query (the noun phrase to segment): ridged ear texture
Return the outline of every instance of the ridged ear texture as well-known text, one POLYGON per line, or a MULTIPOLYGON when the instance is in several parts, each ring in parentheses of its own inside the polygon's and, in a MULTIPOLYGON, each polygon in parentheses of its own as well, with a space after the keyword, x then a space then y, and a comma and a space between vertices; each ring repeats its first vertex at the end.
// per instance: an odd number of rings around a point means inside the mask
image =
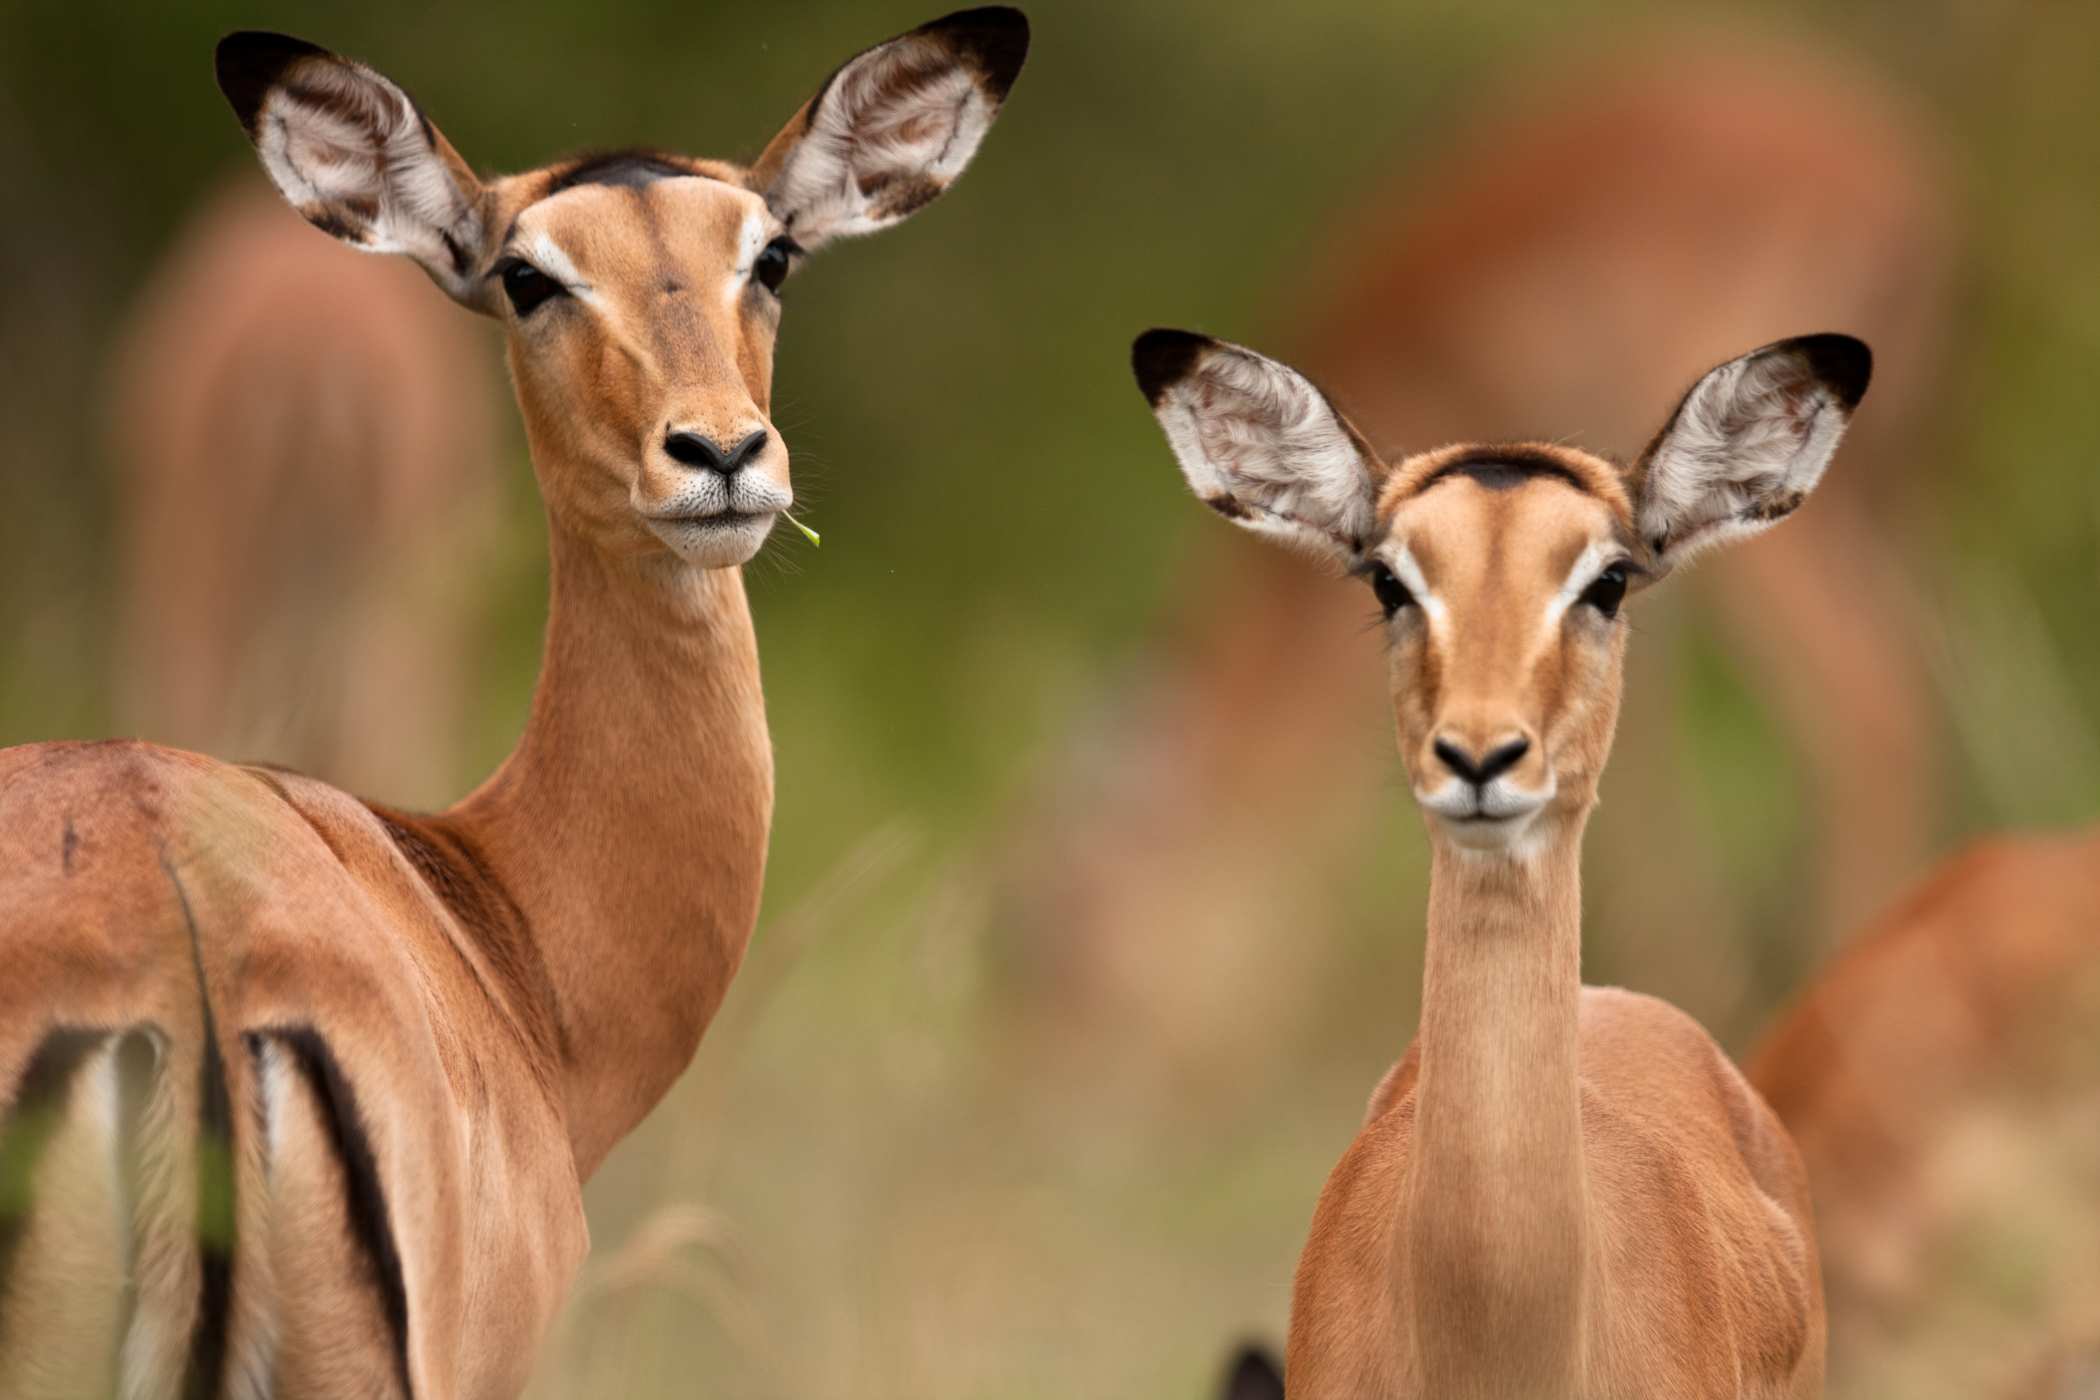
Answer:
POLYGON ((217 47, 218 83, 247 131, 264 168, 285 198, 311 222, 343 241, 371 251, 403 254, 417 261, 454 298, 467 301, 486 235, 476 208, 481 189, 463 163, 402 89, 367 66, 287 35, 247 30, 226 36, 217 47))
POLYGON ((809 250, 832 238, 864 234, 895 224, 942 194, 970 163, 1027 57, 1030 31, 1024 14, 1009 7, 989 7, 954 13, 861 53, 837 70, 771 143, 753 168, 752 181, 798 245, 809 250))
POLYGON ((1311 382, 1292 368, 1237 345, 1187 331, 1155 329, 1137 338, 1132 351, 1133 370, 1193 491, 1212 509, 1245 528, 1316 556, 1351 564, 1368 542, 1375 520, 1377 485, 1384 471, 1359 434, 1311 382))
POLYGON ((1713 369, 1696 383, 1631 471, 1638 527, 1663 571, 1704 549, 1758 533, 1798 508, 1822 476, 1871 377, 1871 354, 1865 344, 1849 336, 1823 333, 1768 345, 1713 369))

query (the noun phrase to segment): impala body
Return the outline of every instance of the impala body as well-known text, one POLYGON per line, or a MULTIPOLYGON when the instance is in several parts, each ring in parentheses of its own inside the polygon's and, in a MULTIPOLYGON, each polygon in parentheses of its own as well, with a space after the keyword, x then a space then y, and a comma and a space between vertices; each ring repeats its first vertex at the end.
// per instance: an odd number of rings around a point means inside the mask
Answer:
POLYGON ((1988 840, 1951 859, 1883 914, 1805 988, 1762 1039, 1745 1070, 1797 1141, 1811 1182, 1829 1292, 1832 1396, 1902 1395, 1913 1400, 2006 1400, 2088 1394, 2100 1360, 2100 1117, 2100 830, 1988 840))
POLYGON ((219 46, 219 81, 279 190, 315 225, 352 245, 410 256, 458 303, 500 319, 546 511, 553 567, 545 659, 524 738, 496 774, 456 807, 427 818, 377 808, 309 778, 133 743, 36 745, 0 755, 0 1396, 507 1396, 518 1392, 588 1243, 577 1188, 685 1067, 740 961, 758 909, 773 775, 752 629, 739 572, 793 498, 785 449, 768 416, 781 280, 821 242, 893 224, 940 193, 976 152, 1024 58, 1029 31, 1017 10, 963 11, 863 53, 836 72, 749 168, 652 150, 582 158, 503 178, 478 179, 398 86, 364 66, 283 35, 236 33, 219 46))
POLYGON ((1375 1094, 1364 1126, 1323 1190, 1294 1284, 1286 1375, 1292 1397, 1609 1397, 1815 1396, 1822 1385, 1824 1317, 1806 1185, 1798 1157, 1776 1119, 1698 1023, 1658 999, 1580 984, 1580 842, 1616 725, 1626 633, 1622 601, 1702 548, 1755 533, 1795 510, 1820 477, 1869 376, 1864 344, 1830 334, 1780 342, 1720 366, 1699 381, 1631 468, 1553 444, 1456 445, 1385 464, 1313 385, 1285 366, 1238 347, 1186 332, 1152 331, 1136 343, 1133 367, 1192 488, 1214 511, 1259 534, 1336 562, 1369 580, 1384 612, 1396 736, 1433 848, 1420 1034, 1375 1094))

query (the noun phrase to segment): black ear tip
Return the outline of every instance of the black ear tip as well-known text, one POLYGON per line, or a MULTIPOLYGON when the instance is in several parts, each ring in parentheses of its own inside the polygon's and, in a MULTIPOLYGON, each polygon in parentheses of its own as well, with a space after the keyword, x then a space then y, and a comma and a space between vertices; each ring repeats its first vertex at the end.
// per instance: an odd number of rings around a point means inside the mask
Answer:
POLYGON ((215 71, 218 84, 244 127, 253 135, 256 117, 269 90, 287 68, 301 59, 315 56, 330 57, 328 50, 294 37, 270 31, 241 30, 226 34, 215 49, 215 71))
POLYGON ((1025 12, 1010 6, 988 6, 951 13, 924 26, 916 32, 923 35, 939 35, 974 60, 995 99, 1003 99, 1022 68, 1029 49, 1031 31, 1025 12))
POLYGON ((1862 341, 1849 335, 1827 333, 1801 337, 1787 344, 1805 358, 1818 379, 1832 390, 1848 413, 1854 409, 1865 393, 1871 378, 1873 358, 1870 348, 1862 341))
POLYGON ((1169 389, 1183 380, 1191 373, 1202 354, 1217 342, 1209 337, 1180 329, 1156 328, 1142 333, 1133 343, 1131 355, 1132 368, 1142 393, 1155 408, 1169 389))
POLYGON ((1277 1366, 1265 1348, 1255 1343, 1247 1343, 1239 1349, 1227 1370, 1223 1392, 1224 1400, 1281 1400, 1285 1393, 1283 1379, 1277 1366))

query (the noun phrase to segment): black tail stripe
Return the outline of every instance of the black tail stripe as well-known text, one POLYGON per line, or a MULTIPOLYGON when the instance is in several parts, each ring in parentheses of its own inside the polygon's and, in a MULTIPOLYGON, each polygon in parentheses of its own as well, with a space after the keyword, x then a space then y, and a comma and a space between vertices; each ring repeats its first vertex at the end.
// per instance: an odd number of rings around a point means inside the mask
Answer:
POLYGON ((203 1032, 199 1068, 199 1125, 195 1150, 197 1173, 197 1229, 200 1271, 199 1311, 184 1378, 183 1400, 213 1400, 220 1392, 226 1361, 231 1302, 235 1217, 235 1190, 231 1102, 202 956, 200 936, 191 902, 172 863, 163 850, 160 862, 177 894, 189 934, 200 999, 203 1032))
POLYGON ((373 1150, 357 1104, 355 1091, 323 1037, 311 1026, 277 1028, 266 1033, 290 1051, 323 1111, 330 1140, 344 1172, 349 1227, 369 1261, 391 1334, 402 1396, 413 1399, 408 1354, 408 1310, 402 1264, 373 1150))
POLYGON ((82 1063, 108 1040, 108 1031, 61 1027, 49 1032, 29 1061, 0 1125, 0 1298, 4 1298, 16 1254, 32 1214, 35 1171, 50 1138, 63 1121, 70 1100, 72 1084, 82 1063))

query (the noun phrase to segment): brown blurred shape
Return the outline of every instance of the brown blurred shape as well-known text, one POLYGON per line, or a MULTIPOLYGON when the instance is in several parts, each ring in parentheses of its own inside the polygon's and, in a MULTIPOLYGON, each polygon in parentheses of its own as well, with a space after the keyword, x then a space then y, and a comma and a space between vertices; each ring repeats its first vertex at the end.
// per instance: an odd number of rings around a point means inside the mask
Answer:
POLYGON ((1915 1400, 2089 1395, 2100 1376, 2100 1032, 2100 831, 1982 843, 1950 862, 1868 929, 1780 1018, 1748 1065, 1748 1076, 1791 1130, 1811 1177, 1826 1280, 1833 1397, 1899 1395, 1915 1400))
POLYGON ((132 311, 117 357, 111 413, 128 574, 118 692, 127 727, 141 736, 230 759, 276 761, 377 800, 429 808, 456 797, 467 650, 496 434, 492 350, 418 271, 402 260, 359 254, 312 228, 253 176, 243 176, 212 192, 182 232, 132 311))
MULTIPOLYGON (((1696 375, 1727 358, 1792 334, 1842 330, 1868 340, 1877 355, 1874 387, 1824 487, 1797 519, 1702 569, 1740 663, 1776 714, 1812 790, 1815 946, 1877 906, 1922 861, 1940 814, 1939 722, 1913 636, 1910 593, 1878 517, 1907 481, 1902 446, 1930 385, 1950 278, 1949 222, 1933 163, 1905 113, 1864 76, 1791 51, 1706 37, 1526 77, 1429 173, 1294 260, 1308 275, 1284 294, 1297 330, 1256 346, 1304 366, 1388 453, 1461 439, 1564 438, 1595 452, 1628 457, 1696 375)), ((1381 646, 1365 589, 1214 527, 1121 714, 1095 739, 1068 790, 1054 796, 1033 866, 1022 876, 1067 1043, 1120 1038, 1124 1065, 1155 1058, 1181 1086, 1234 1079, 1272 1054, 1304 1019, 1334 940, 1336 878, 1360 852, 1385 786, 1398 781, 1378 705, 1381 646)), ((1730 908, 1676 770, 1667 649, 1633 670, 1615 770, 1598 821, 1604 980, 1635 979, 1730 1035, 1748 1027, 1744 971, 1726 964, 1730 908)), ((1672 613, 1643 611, 1636 624, 1667 633, 1672 613)))

